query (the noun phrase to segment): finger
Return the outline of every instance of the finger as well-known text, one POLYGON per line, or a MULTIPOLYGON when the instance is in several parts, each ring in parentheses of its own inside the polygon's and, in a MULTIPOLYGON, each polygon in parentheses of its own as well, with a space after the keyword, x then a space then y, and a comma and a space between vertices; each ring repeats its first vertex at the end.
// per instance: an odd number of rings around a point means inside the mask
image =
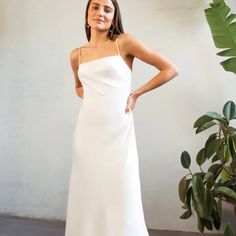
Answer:
POLYGON ((126 113, 130 111, 130 108, 128 107, 126 107, 125 111, 126 113))

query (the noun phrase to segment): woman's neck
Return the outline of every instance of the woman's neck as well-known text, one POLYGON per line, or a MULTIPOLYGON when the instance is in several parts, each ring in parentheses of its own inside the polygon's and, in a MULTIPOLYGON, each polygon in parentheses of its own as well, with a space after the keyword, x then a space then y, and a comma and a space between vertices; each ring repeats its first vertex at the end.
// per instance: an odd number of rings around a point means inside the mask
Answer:
POLYGON ((92 47, 98 47, 110 41, 110 40, 107 36, 107 31, 103 32, 99 32, 95 31, 96 32, 91 32, 91 36, 90 40, 88 44, 92 47))

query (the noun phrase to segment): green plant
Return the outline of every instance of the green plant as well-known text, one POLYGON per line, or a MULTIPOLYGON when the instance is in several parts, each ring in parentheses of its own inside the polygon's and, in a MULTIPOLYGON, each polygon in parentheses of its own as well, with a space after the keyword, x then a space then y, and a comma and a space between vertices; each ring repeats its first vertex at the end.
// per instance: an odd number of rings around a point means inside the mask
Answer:
MULTIPOLYGON (((194 173, 190 170, 191 160, 189 153, 186 151, 182 152, 181 159, 181 163, 184 168, 189 170, 189 174, 185 175, 179 182, 179 197, 183 204, 185 211, 180 217, 182 219, 187 219, 196 213, 198 221, 198 228, 200 232, 204 232, 204 227, 211 231, 215 226, 215 229, 219 230, 221 225, 222 207, 222 201, 226 201, 236 205, 236 128, 230 126, 230 121, 236 119, 236 106, 234 102, 228 101, 224 106, 222 115, 215 112, 208 112, 196 120, 193 127, 196 128, 196 134, 197 134, 213 127, 217 128, 216 132, 212 133, 207 139, 203 148, 196 154, 196 161, 201 171, 194 173), (203 166, 205 166, 210 166, 207 168, 203 166)), ((225 229, 225 235, 234 235, 232 227, 228 224, 225 229)))
POLYGON ((236 21, 235 23, 236 14, 230 13, 231 9, 226 4, 224 0, 213 0, 213 3, 210 4, 211 8, 205 9, 205 13, 207 21, 210 27, 215 46, 218 48, 222 48, 227 49, 216 54, 225 57, 230 57, 230 58, 220 63, 224 68, 227 72, 228 71, 236 73, 236 21))
MULTIPOLYGON (((189 153, 184 151, 181 156, 181 162, 183 167, 189 170, 190 173, 182 178, 179 183, 179 197, 183 204, 185 211, 180 217, 182 219, 187 219, 196 213, 198 221, 198 228, 200 232, 204 232, 204 229, 213 230, 213 226, 216 230, 220 230, 222 213, 222 201, 230 202, 236 207, 236 129, 230 125, 230 121, 236 118, 236 106, 233 101, 229 101, 224 105, 223 112, 223 116, 215 112, 209 112, 199 118, 195 123, 196 133, 199 133, 209 128, 218 126, 218 131, 211 134, 205 143, 204 147, 199 151, 196 157, 196 163, 199 165, 200 171, 194 174, 190 169, 191 159, 189 153), (203 165, 211 160, 211 165, 205 172, 203 165)), ((236 21, 236 14, 230 13, 231 9, 226 4, 224 0, 213 0, 208 9, 205 9, 206 18, 211 31, 214 43, 217 48, 222 48, 226 49, 216 54, 218 55, 229 58, 220 63, 226 71, 236 73, 236 21)), ((224 236, 234 236, 235 234, 231 225, 227 224, 224 231, 224 236)))

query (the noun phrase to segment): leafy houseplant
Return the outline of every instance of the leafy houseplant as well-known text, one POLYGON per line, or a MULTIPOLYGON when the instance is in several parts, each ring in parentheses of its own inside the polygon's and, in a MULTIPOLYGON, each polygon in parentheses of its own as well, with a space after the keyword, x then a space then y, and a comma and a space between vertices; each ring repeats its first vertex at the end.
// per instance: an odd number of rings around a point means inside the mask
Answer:
MULTIPOLYGON (((184 168, 189 169, 189 173, 182 178, 179 183, 179 197, 183 204, 185 211, 180 217, 182 219, 187 219, 196 212, 198 220, 198 228, 200 232, 204 232, 204 227, 212 231, 214 226, 218 230, 220 229, 222 212, 222 201, 226 201, 236 205, 236 129, 230 126, 230 121, 236 118, 236 105, 231 100, 224 105, 223 112, 223 116, 215 112, 209 112, 197 119, 194 125, 197 134, 212 127, 217 127, 217 132, 212 133, 206 141, 204 146, 198 153, 196 157, 196 161, 201 171, 193 174, 190 169, 191 159, 188 152, 184 151, 181 156, 181 163, 184 168), (211 161, 211 166, 206 170, 204 170, 203 165, 206 161, 211 161)), ((224 232, 232 232, 226 235, 234 235, 232 227, 228 224, 224 232)))
MULTIPOLYGON (((184 168, 189 169, 189 173, 180 180, 179 185, 179 197, 183 204, 185 211, 180 217, 182 219, 187 219, 196 213, 198 221, 198 228, 200 232, 204 232, 204 229, 213 230, 213 226, 216 230, 220 230, 222 213, 222 201, 226 201, 236 206, 236 128, 230 126, 230 121, 236 118, 236 106, 234 102, 228 101, 224 106, 222 115, 215 112, 209 112, 197 119, 194 125, 197 134, 212 127, 218 127, 217 132, 212 133, 206 141, 204 146, 197 154, 196 161, 199 166, 200 171, 196 173, 192 173, 190 169, 191 159, 189 153, 184 151, 181 156, 181 163, 184 168), (211 166, 205 171, 203 166, 207 162, 211 162, 211 166)), ((224 48, 224 50, 216 54, 218 55, 229 58, 220 63, 226 71, 236 73, 236 21, 236 14, 230 13, 230 9, 226 4, 224 0, 213 0, 208 9, 205 9, 206 18, 211 31, 214 43, 217 48, 224 48)), ((227 223, 224 233, 225 236, 234 236, 235 234, 231 225, 227 223)))

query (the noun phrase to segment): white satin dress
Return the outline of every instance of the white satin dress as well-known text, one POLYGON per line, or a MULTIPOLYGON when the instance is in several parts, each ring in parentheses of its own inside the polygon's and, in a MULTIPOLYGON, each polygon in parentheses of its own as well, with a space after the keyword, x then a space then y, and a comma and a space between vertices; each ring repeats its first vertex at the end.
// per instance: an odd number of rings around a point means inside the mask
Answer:
POLYGON ((109 56, 104 57, 80 64, 78 74, 84 90, 84 97, 78 115, 74 136, 72 148, 73 148, 72 166, 69 185, 65 236, 149 236, 144 218, 141 194, 139 171, 139 163, 136 142, 132 110, 125 112, 128 97, 131 91, 131 82, 132 72, 121 56, 119 50, 117 39, 116 40, 117 55, 109 56))

